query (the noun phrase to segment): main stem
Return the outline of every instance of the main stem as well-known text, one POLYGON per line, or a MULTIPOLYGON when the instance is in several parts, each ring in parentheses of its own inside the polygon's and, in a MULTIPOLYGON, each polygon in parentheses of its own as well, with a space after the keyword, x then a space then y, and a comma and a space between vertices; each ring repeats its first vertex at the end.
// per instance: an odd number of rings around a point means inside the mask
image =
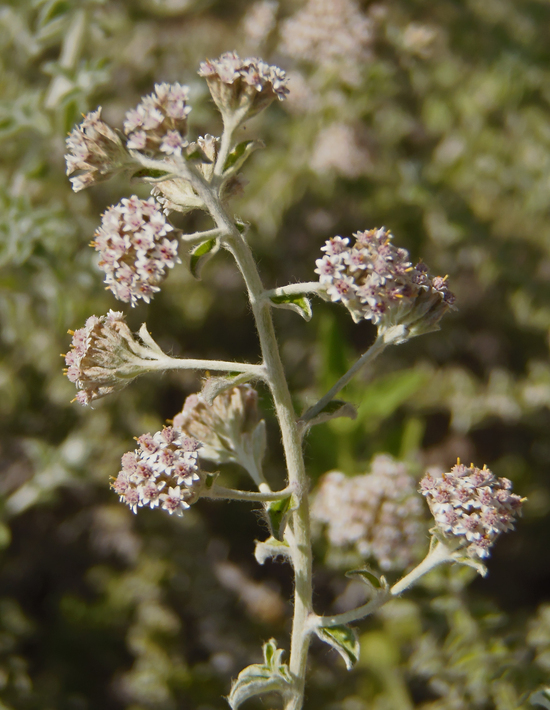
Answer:
POLYGON ((281 359, 269 306, 262 297, 264 290, 253 255, 248 245, 226 213, 213 189, 198 175, 194 173, 191 179, 194 187, 207 207, 217 226, 225 236, 223 243, 233 256, 243 275, 256 324, 265 369, 281 431, 288 475, 288 484, 295 486, 299 503, 291 517, 292 535, 289 539, 295 578, 294 611, 289 668, 295 683, 293 693, 285 705, 285 710, 301 710, 303 703, 306 667, 309 643, 308 617, 312 610, 312 561, 307 482, 300 437, 295 414, 281 359))

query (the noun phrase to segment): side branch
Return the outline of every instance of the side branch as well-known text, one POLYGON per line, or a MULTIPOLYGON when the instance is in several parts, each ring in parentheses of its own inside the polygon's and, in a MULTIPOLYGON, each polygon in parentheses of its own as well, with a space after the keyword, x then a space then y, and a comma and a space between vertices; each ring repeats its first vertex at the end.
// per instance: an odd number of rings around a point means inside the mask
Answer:
POLYGON ((214 484, 211 488, 201 493, 201 497, 210 499, 243 501, 254 502, 267 502, 284 500, 292 495, 297 488, 292 484, 281 490, 273 492, 253 491, 247 491, 225 488, 214 484))

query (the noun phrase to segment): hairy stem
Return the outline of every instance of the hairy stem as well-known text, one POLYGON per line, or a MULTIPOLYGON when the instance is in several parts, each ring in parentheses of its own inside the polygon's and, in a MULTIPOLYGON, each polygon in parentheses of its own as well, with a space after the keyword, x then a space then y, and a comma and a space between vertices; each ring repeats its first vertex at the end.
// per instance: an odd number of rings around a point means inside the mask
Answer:
POLYGON ((312 559, 307 490, 307 480, 296 418, 280 355, 269 304, 263 298, 264 290, 253 255, 247 243, 225 211, 216 192, 201 176, 186 165, 183 169, 186 177, 204 202, 217 226, 225 235, 222 239, 223 245, 233 256, 244 278, 258 333, 267 382, 271 391, 281 431, 288 475, 288 484, 294 486, 300 503, 291 517, 292 536, 288 536, 295 577, 294 613, 289 668, 294 680, 294 689, 285 706, 285 710, 298 710, 302 707, 309 640, 308 619, 312 609, 312 559))

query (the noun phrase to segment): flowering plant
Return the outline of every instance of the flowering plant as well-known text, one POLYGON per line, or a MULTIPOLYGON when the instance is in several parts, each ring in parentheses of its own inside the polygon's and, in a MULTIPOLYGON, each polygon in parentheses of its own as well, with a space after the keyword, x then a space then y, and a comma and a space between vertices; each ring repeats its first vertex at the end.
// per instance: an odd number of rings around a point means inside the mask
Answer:
POLYGON ((368 588, 369 601, 355 609, 328 617, 313 612, 311 517, 327 529, 330 544, 353 547, 359 558, 374 558, 383 570, 405 568, 413 563, 412 548, 422 541, 423 527, 420 503, 413 480, 400 465, 384 457, 374 460, 372 473, 349 479, 335 471, 324 477, 310 510, 302 443, 308 429, 335 417, 354 416, 353 406, 335 398, 352 377, 388 347, 435 330, 455 301, 445 277, 431 276, 423 262, 413 266, 406 250, 393 246, 391 233, 383 228, 356 232, 354 244, 338 235, 327 241, 316 264, 319 280, 264 289, 243 222, 230 217, 226 203, 242 184, 238 171, 260 142, 234 140, 237 129, 247 120, 287 94, 285 72, 254 58, 242 59, 234 52, 199 66, 224 123, 223 135, 188 141, 188 88, 179 84, 161 84, 126 116, 123 134, 104 123, 100 109, 88 115, 68 138, 67 170, 75 192, 124 171, 152 186, 152 196, 144 201, 135 195, 106 210, 93 241, 108 288, 118 300, 135 305, 140 299, 149 303, 172 268, 179 263, 178 241, 190 249, 190 267, 194 274, 222 248, 230 252, 243 276, 263 355, 259 363, 171 358, 162 351, 143 324, 137 340, 119 312, 87 319, 85 327, 73 332, 72 350, 66 355, 67 375, 78 387, 77 399, 84 405, 120 389, 143 372, 171 369, 192 369, 226 374, 207 379, 201 393, 189 396, 170 427, 138 437, 138 450, 126 453, 111 488, 134 513, 145 506, 181 516, 199 497, 261 502, 272 535, 256 544, 256 558, 261 565, 269 558, 282 557, 292 565, 295 577, 294 616, 288 662, 274 638, 263 645, 264 662, 244 668, 233 683, 228 699, 233 709, 252 697, 274 692, 281 696, 286 710, 299 710, 303 705, 308 649, 313 635, 336 649, 350 669, 359 657, 358 633, 349 625, 367 616, 401 594, 435 566, 450 561, 474 566, 481 574, 492 543, 501 532, 511 529, 523 499, 511 493, 508 479, 496 479, 489 470, 459 464, 439 479, 428 473, 420 485, 435 518, 430 550, 424 560, 393 585, 365 566, 353 572, 368 588), (345 305, 355 322, 369 319, 378 329, 374 343, 323 397, 299 415, 295 411, 281 359, 271 314, 272 308, 291 308, 307 320, 312 318, 311 295, 345 305), (266 384, 278 419, 284 451, 287 484, 282 490, 272 491, 261 470, 266 447, 265 424, 259 413, 253 381, 266 384), (236 463, 246 470, 258 490, 235 490, 218 484, 218 473, 201 468, 207 460, 216 464, 236 463), (211 230, 181 235, 168 220, 172 212, 186 213, 198 208, 214 220, 211 230))

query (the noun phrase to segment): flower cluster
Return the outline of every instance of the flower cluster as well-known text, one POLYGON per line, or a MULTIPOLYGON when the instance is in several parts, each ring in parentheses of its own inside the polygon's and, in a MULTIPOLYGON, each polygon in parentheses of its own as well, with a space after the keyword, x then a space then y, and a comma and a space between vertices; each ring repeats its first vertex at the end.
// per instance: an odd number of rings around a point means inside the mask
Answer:
POLYGON ((222 55, 217 59, 204 61, 200 64, 199 75, 206 78, 213 99, 224 117, 235 112, 239 112, 239 118, 241 122, 265 109, 275 98, 283 100, 288 92, 286 85, 287 81, 285 72, 276 66, 269 65, 258 58, 253 57, 242 59, 234 52, 229 52, 222 55))
POLYGON ((281 30, 282 41, 279 48, 281 52, 296 59, 308 62, 315 66, 332 67, 336 65, 340 68, 343 79, 354 85, 359 79, 357 68, 363 65, 370 58, 373 39, 373 28, 371 19, 364 15, 354 0, 309 0, 304 6, 283 23, 281 30))
POLYGON ((144 434, 137 439, 140 448, 132 452, 128 452, 122 456, 120 472, 111 487, 135 514, 138 507, 148 506, 154 508, 159 506, 170 514, 175 513, 179 516, 197 500, 204 484, 204 474, 199 470, 197 450, 200 446, 199 442, 185 436, 172 427, 165 427, 162 431, 151 434, 144 434))
POLYGON ((118 134, 106 123, 101 118, 101 106, 95 111, 87 114, 81 124, 74 128, 67 138, 66 173, 69 177, 78 171, 79 174, 71 178, 72 189, 77 192, 93 184, 109 179, 126 165, 129 157, 118 134))
POLYGON ((311 513, 313 520, 326 525, 326 535, 331 545, 340 548, 353 548, 364 558, 370 557, 376 561, 382 570, 403 569, 415 561, 415 553, 425 540, 425 528, 420 497, 416 493, 414 479, 407 474, 405 467, 388 456, 379 455, 371 462, 371 473, 350 477, 336 471, 330 472, 323 477, 314 498, 311 513))
POLYGON ((70 381, 76 384, 79 390, 75 399, 82 404, 86 405, 95 400, 122 389, 134 378, 148 369, 141 356, 144 349, 135 340, 125 321, 123 313, 111 311, 105 316, 88 318, 84 327, 70 332, 73 336, 70 351, 64 356, 67 367, 65 373, 70 381))
POLYGON ((496 478, 488 468, 479 469, 472 464, 468 467, 458 462, 450 471, 437 478, 428 472, 420 483, 420 491, 426 498, 435 520, 438 531, 448 540, 465 548, 468 556, 474 559, 482 559, 488 557, 490 548, 501 533, 514 529, 514 519, 521 511, 523 499, 511 492, 512 483, 506 478, 496 478))
POLYGON ((191 110, 187 103, 189 92, 189 88, 178 83, 171 84, 156 84, 154 93, 143 98, 136 108, 127 112, 124 124, 124 132, 128 137, 127 146, 128 150, 135 150, 152 154, 164 153, 168 155, 181 155, 182 149, 187 146, 186 136, 187 132, 187 117, 191 110))
POLYGON ((200 442, 202 446, 200 453, 201 458, 217 463, 233 462, 242 465, 254 478, 260 469, 265 449, 265 423, 260 418, 257 406, 258 394, 250 385, 241 385, 226 390, 213 399, 209 405, 202 394, 187 396, 183 409, 173 420, 173 426, 188 436, 192 436, 200 442))
POLYGON ((332 301, 341 301, 349 310, 355 322, 366 319, 385 327, 400 324, 407 326, 410 336, 436 329, 442 316, 456 299, 446 286, 446 277, 430 277, 426 266, 422 262, 412 267, 408 252, 392 245, 390 232, 380 228, 354 234, 355 244, 351 247, 348 239, 337 236, 328 240, 322 249, 325 253, 324 257, 317 260, 315 272, 320 275, 320 281, 332 301))
POLYGON ((105 282, 117 298, 134 306, 139 298, 148 303, 153 294, 161 289, 157 286, 166 278, 165 269, 170 268, 181 261, 177 255, 177 240, 170 241, 166 235, 174 229, 167 222, 160 206, 153 198, 142 200, 135 195, 108 209, 103 213, 101 226, 96 230, 91 244, 100 253, 101 259, 99 264, 106 274, 105 282))

